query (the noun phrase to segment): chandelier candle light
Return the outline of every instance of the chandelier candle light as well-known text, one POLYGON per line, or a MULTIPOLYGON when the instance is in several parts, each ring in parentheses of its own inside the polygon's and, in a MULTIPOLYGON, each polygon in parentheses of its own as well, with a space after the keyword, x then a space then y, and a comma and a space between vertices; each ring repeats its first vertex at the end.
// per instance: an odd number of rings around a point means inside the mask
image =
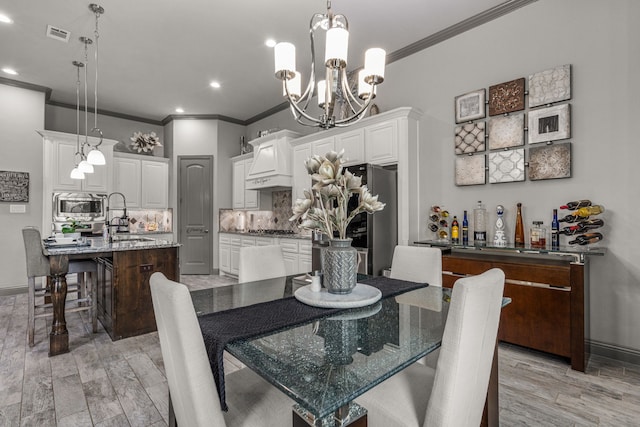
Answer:
POLYGON ((287 42, 277 43, 274 49, 275 63, 275 77, 282 80, 283 95, 289 101, 292 113, 297 121, 303 125, 325 128, 344 127, 357 122, 365 116, 376 95, 376 86, 384 81, 384 76, 386 52, 379 48, 371 48, 365 52, 365 68, 358 73, 358 97, 354 96, 349 85, 347 71, 348 41, 349 35, 347 18, 340 14, 334 15, 331 9, 331 1, 327 0, 327 13, 313 15, 310 21, 310 29, 311 61, 309 81, 304 93, 301 92, 302 74, 296 70, 295 46, 287 42), (317 89, 315 82, 315 32, 320 29, 326 30, 325 59, 325 79, 317 81, 317 89), (306 112, 313 94, 317 92, 317 104, 323 111, 318 119, 306 112), (335 107, 340 97, 345 106, 342 110, 335 107), (343 111, 344 117, 340 114, 336 118, 336 111, 343 111))
POLYGON ((312 189, 304 191, 305 198, 296 200, 290 221, 300 221, 299 228, 311 230, 319 230, 330 238, 330 246, 322 251, 323 263, 324 285, 330 293, 343 294, 350 293, 356 285, 357 273, 357 250, 351 246, 351 239, 347 239, 346 233, 347 227, 354 217, 362 212, 371 214, 384 209, 385 204, 378 201, 378 196, 373 196, 361 181, 361 177, 354 175, 343 167, 344 149, 339 153, 332 151, 323 156, 315 155, 305 160, 305 166, 312 179, 312 189), (359 204, 349 213, 348 204, 351 197, 358 197, 359 204))

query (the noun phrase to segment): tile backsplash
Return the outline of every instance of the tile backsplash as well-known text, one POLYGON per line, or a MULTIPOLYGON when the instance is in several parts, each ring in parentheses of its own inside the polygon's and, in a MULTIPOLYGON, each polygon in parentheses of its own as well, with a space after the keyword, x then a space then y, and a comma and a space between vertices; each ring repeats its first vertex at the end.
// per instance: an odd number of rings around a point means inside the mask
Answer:
MULTIPOLYGON (((127 214, 129 218, 129 232, 132 233, 159 232, 173 232, 173 220, 172 209, 161 210, 155 209, 142 210, 128 209, 127 214)), ((109 216, 113 218, 122 216, 123 212, 122 210, 112 209, 109 216)))
POLYGON ((292 214, 292 194, 291 190, 285 190, 272 192, 272 210, 244 210, 220 209, 219 216, 219 232, 229 231, 272 230, 292 230, 297 233, 299 231, 295 224, 288 221, 292 214))

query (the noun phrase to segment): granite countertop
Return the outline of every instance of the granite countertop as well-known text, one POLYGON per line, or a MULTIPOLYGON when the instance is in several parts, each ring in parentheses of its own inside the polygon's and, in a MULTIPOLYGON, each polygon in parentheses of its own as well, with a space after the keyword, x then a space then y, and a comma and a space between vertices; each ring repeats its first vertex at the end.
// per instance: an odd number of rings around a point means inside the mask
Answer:
POLYGON ((48 246, 45 241, 43 244, 43 252, 45 256, 58 255, 67 255, 84 254, 101 253, 122 251, 151 249, 175 247, 179 247, 180 244, 169 240, 146 238, 131 239, 123 240, 111 243, 104 242, 102 238, 87 238, 87 245, 48 246))
POLYGON ((225 231, 220 231, 220 233, 254 237, 270 237, 274 238, 297 239, 306 240, 311 239, 311 234, 293 233, 263 233, 257 232, 225 231))

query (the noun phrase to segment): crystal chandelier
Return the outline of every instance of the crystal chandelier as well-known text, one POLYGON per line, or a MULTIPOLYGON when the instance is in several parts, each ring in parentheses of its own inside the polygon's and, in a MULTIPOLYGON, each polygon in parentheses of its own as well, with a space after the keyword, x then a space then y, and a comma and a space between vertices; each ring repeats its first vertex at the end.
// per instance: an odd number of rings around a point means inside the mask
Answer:
POLYGON ((297 122, 303 125, 325 128, 344 127, 357 122, 365 116, 376 95, 376 86, 383 82, 386 52, 379 48, 372 48, 366 51, 364 69, 359 72, 357 96, 353 94, 349 84, 347 70, 348 36, 348 22, 346 16, 340 14, 334 15, 331 9, 331 1, 327 0, 327 12, 323 14, 318 13, 313 15, 310 22, 311 63, 309 81, 304 93, 301 92, 302 75, 296 70, 295 46, 287 42, 277 43, 274 49, 275 63, 275 76, 282 81, 284 97, 289 101, 291 110, 297 122), (326 31, 325 58, 325 79, 315 83, 315 32, 321 29, 326 31), (306 111, 315 92, 317 95, 317 102, 322 111, 320 117, 313 117, 306 111))

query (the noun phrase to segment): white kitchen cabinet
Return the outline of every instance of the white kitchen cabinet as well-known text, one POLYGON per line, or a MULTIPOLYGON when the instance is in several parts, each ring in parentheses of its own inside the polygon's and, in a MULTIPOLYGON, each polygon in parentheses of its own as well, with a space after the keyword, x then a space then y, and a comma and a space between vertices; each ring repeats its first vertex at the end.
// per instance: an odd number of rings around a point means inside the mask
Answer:
POLYGON ((256 237, 255 240, 255 245, 258 246, 268 246, 272 245, 277 244, 277 242, 275 238, 265 237, 256 237))
POLYGON ((365 159, 367 163, 378 164, 385 164, 396 163, 398 160, 398 139, 397 120, 390 120, 365 127, 365 159))
POLYGON ((143 208, 156 209, 164 209, 168 207, 169 170, 169 166, 168 162, 162 162, 147 160, 141 160, 141 204, 143 208))
POLYGON ((335 138, 332 136, 313 141, 311 144, 312 155, 316 155, 316 154, 324 156, 331 151, 335 151, 335 138))
POLYGON ((304 189, 310 189, 311 185, 311 179, 305 166, 305 162, 311 155, 311 143, 308 143, 300 145, 294 147, 292 159, 293 163, 292 168, 293 177, 292 198, 292 203, 295 203, 295 200, 299 198, 304 198, 304 189))
MULTIPOLYGON (((110 192, 111 169, 113 160, 113 145, 101 144, 100 149, 105 157, 106 165, 94 166, 94 173, 87 173, 84 180, 70 179, 70 172, 80 160, 80 156, 76 156, 76 135, 65 134, 54 132, 47 131, 44 154, 44 162, 48 164, 51 174, 45 176, 45 180, 52 179, 51 186, 53 191, 77 192, 106 193, 110 192)), ((84 150, 86 155, 89 149, 85 146, 84 150)), ((90 139, 92 144, 98 143, 90 139)))
POLYGON ((308 238, 307 240, 298 240, 299 251, 298 268, 298 273, 306 273, 312 271, 312 246, 311 242, 308 238))
MULTIPOLYGON (((169 160, 164 158, 142 158, 138 155, 125 153, 116 153, 113 161, 114 167, 113 187, 114 191, 125 195, 127 208, 150 209, 164 209, 168 207, 169 177, 169 160)), ((122 199, 114 196, 111 200, 111 208, 123 208, 122 199)))
POLYGON ((231 247, 230 238, 224 237, 221 234, 219 244, 219 269, 221 273, 229 273, 231 270, 231 247))
POLYGON ((344 154, 343 158, 346 165, 360 164, 365 163, 365 140, 364 129, 359 129, 335 135, 335 151, 339 152, 344 148, 344 154))
POLYGON ((230 266, 229 273, 233 275, 237 276, 239 272, 239 264, 240 254, 239 256, 240 248, 243 240, 239 237, 232 237, 230 240, 230 266))
POLYGON ((258 209, 260 200, 260 193, 256 190, 246 190, 246 177, 250 169, 253 162, 252 154, 247 154, 232 159, 233 163, 232 188, 232 203, 233 209, 258 209))

